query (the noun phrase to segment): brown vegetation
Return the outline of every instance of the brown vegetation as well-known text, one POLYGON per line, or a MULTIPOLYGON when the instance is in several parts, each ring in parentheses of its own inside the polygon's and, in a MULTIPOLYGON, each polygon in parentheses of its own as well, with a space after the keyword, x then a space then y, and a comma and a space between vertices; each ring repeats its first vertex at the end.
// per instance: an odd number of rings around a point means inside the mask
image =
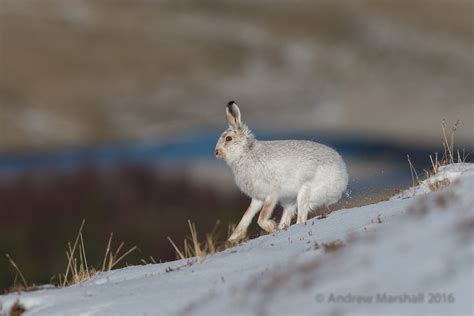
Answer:
POLYGON ((181 250, 169 236, 168 239, 176 252, 177 259, 187 259, 197 257, 198 262, 202 261, 207 255, 211 255, 225 250, 233 245, 233 244, 227 241, 227 240, 236 226, 233 224, 229 224, 226 235, 224 235, 224 239, 221 241, 222 235, 219 231, 220 222, 218 221, 211 232, 206 234, 206 237, 204 242, 199 241, 198 234, 195 224, 188 220, 188 224, 191 236, 184 239, 183 244, 183 249, 181 250))
POLYGON ((26 310, 26 308, 17 300, 11 308, 9 313, 8 316, 21 316, 26 310))
POLYGON ((345 245, 342 241, 338 240, 327 243, 323 243, 323 248, 325 252, 334 252, 339 250, 343 248, 345 245))

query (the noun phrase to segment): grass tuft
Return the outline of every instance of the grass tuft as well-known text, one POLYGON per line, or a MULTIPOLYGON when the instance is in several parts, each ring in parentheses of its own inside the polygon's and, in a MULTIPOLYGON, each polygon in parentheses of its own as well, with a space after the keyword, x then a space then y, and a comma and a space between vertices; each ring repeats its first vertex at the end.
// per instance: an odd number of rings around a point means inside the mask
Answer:
POLYGON ((21 316, 26 310, 26 308, 18 301, 20 300, 16 300, 12 307, 11 307, 10 311, 8 315, 11 316, 21 316))
POLYGON ((112 246, 113 233, 110 234, 101 268, 95 268, 88 265, 83 235, 82 231, 86 220, 83 220, 80 227, 73 246, 69 241, 66 255, 68 262, 65 273, 59 276, 60 286, 64 287, 79 283, 89 279, 98 272, 105 272, 110 271, 128 255, 137 249, 136 245, 123 253, 120 253, 124 245, 123 241, 114 252, 112 246))
MULTIPOLYGON (((415 194, 417 186, 427 179, 438 174, 442 168, 444 166, 456 163, 464 163, 471 153, 466 154, 464 148, 463 150, 455 149, 455 134, 463 125, 462 121, 458 120, 450 128, 444 119, 441 124, 442 132, 442 136, 443 154, 440 159, 439 153, 437 152, 429 156, 431 164, 430 169, 424 169, 424 177, 420 177, 410 159, 409 154, 407 157, 412 178, 412 184, 413 194, 415 194)), ((440 179, 440 180, 428 183, 430 191, 436 191, 449 185, 450 183, 449 179, 440 179)))
POLYGON ((200 262, 208 255, 214 254, 223 251, 232 245, 227 240, 235 227, 235 225, 229 225, 227 232, 227 237, 225 242, 220 242, 218 241, 220 221, 217 221, 211 233, 207 233, 204 242, 199 242, 198 233, 195 224, 188 220, 188 225, 190 230, 191 236, 184 239, 182 248, 181 250, 169 236, 167 238, 173 247, 176 253, 177 259, 187 259, 197 257, 198 262, 200 262))
POLYGON ((442 143, 444 151, 443 155, 440 160, 438 152, 430 156, 431 165, 432 169, 428 171, 425 170, 426 175, 429 176, 437 174, 442 166, 457 163, 455 162, 461 163, 465 162, 467 158, 464 151, 462 157, 460 150, 455 150, 454 144, 455 142, 455 135, 458 129, 462 127, 463 125, 462 121, 458 120, 456 122, 453 126, 449 127, 448 126, 445 120, 443 120, 441 125, 442 129, 442 143))
MULTIPOLYGON (((124 244, 122 241, 114 252, 112 245, 113 233, 110 234, 101 267, 97 268, 93 267, 88 264, 83 234, 83 230, 85 223, 83 219, 73 244, 69 242, 66 249, 67 264, 65 272, 52 277, 50 281, 53 286, 64 287, 79 283, 89 279, 98 272, 105 272, 110 271, 126 258, 128 255, 137 250, 136 246, 132 247, 126 251, 122 252, 124 244), (55 278, 59 281, 54 282, 55 278)), ((39 290, 41 287, 28 283, 24 275, 19 267, 9 254, 5 254, 10 264, 14 269, 16 273, 13 286, 6 290, 6 294, 16 292, 26 292, 39 290)), ((151 263, 156 263, 153 257, 150 256, 151 263)), ((142 258, 142 262, 147 263, 142 258)))
POLYGON ((17 284, 18 276, 20 277, 22 284, 20 285, 19 286, 26 288, 28 287, 28 284, 23 274, 18 266, 15 261, 11 258, 9 254, 6 254, 6 256, 10 264, 16 271, 15 279, 14 283, 14 287, 17 287, 18 285, 17 284))
POLYGON ((68 260, 66 271, 63 275, 59 275, 59 279, 62 287, 78 283, 84 280, 88 279, 95 274, 95 270, 88 267, 83 240, 82 230, 85 224, 85 220, 83 220, 80 227, 73 246, 72 247, 70 241, 68 244, 68 248, 66 251, 66 256, 68 260))
POLYGON ((15 270, 16 272, 13 284, 13 286, 5 290, 5 294, 19 292, 30 292, 38 290, 39 288, 37 285, 33 284, 29 284, 18 266, 15 261, 11 258, 9 254, 5 254, 10 264, 15 270), (20 279, 21 283, 18 283, 20 279))

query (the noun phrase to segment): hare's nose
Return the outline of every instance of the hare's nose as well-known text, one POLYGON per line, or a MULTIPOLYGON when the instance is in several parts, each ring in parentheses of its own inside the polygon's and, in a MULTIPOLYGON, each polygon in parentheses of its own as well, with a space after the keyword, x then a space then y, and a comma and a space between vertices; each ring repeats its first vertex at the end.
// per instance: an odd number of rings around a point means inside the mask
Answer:
POLYGON ((215 151, 215 155, 218 156, 219 155, 219 151, 217 148, 215 151))

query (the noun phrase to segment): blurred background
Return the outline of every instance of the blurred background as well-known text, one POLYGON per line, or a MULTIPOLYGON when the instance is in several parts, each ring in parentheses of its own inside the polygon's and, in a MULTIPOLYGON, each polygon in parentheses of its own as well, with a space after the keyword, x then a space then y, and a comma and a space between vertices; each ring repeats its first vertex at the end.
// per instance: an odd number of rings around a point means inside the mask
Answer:
MULTIPOLYGON (((139 250, 126 259, 128 264, 139 264, 141 259, 172 260, 176 256, 166 236, 180 243, 188 233, 187 219, 194 221, 202 238, 220 219, 223 235, 229 223, 238 221, 249 200, 239 192, 225 163, 214 160, 213 151, 217 138, 226 126, 224 111, 228 100, 237 100, 244 118, 260 139, 299 138, 319 141, 339 150, 347 162, 351 179, 348 193, 336 208, 365 204, 382 199, 412 184, 407 153, 419 172, 429 167, 429 153, 442 152, 441 125, 444 118, 449 126, 461 119, 464 125, 456 134, 456 146, 470 151, 474 142, 473 77, 474 71, 473 2, 469 0, 340 0, 254 1, 76 0, 0 0, 0 290, 12 286, 15 273, 4 256, 8 252, 31 283, 47 283, 54 274, 64 272, 66 264, 66 243, 74 239, 82 219, 86 219, 84 234, 89 263, 97 266, 102 260, 110 232, 128 247, 137 245, 139 250)), ((252 235, 260 232, 254 223, 252 235)))

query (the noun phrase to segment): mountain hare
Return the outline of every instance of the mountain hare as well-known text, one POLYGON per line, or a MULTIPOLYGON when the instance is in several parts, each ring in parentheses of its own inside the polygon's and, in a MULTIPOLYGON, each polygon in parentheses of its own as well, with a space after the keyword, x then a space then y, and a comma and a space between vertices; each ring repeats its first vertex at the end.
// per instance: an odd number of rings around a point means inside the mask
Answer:
POLYGON ((309 212, 321 206, 328 206, 338 201, 347 187, 348 179, 345 163, 337 152, 326 146, 315 142, 299 140, 258 141, 246 125, 242 123, 240 110, 235 101, 230 101, 227 106, 226 113, 229 128, 222 133, 216 145, 215 154, 217 158, 225 160, 232 170, 236 183, 240 190, 251 198, 251 203, 228 241, 237 242, 245 238, 247 229, 255 215, 261 210, 258 220, 259 226, 267 232, 271 232, 288 227, 297 210, 297 223, 305 223, 309 212), (283 214, 279 225, 270 218, 277 203, 283 206, 283 214))

